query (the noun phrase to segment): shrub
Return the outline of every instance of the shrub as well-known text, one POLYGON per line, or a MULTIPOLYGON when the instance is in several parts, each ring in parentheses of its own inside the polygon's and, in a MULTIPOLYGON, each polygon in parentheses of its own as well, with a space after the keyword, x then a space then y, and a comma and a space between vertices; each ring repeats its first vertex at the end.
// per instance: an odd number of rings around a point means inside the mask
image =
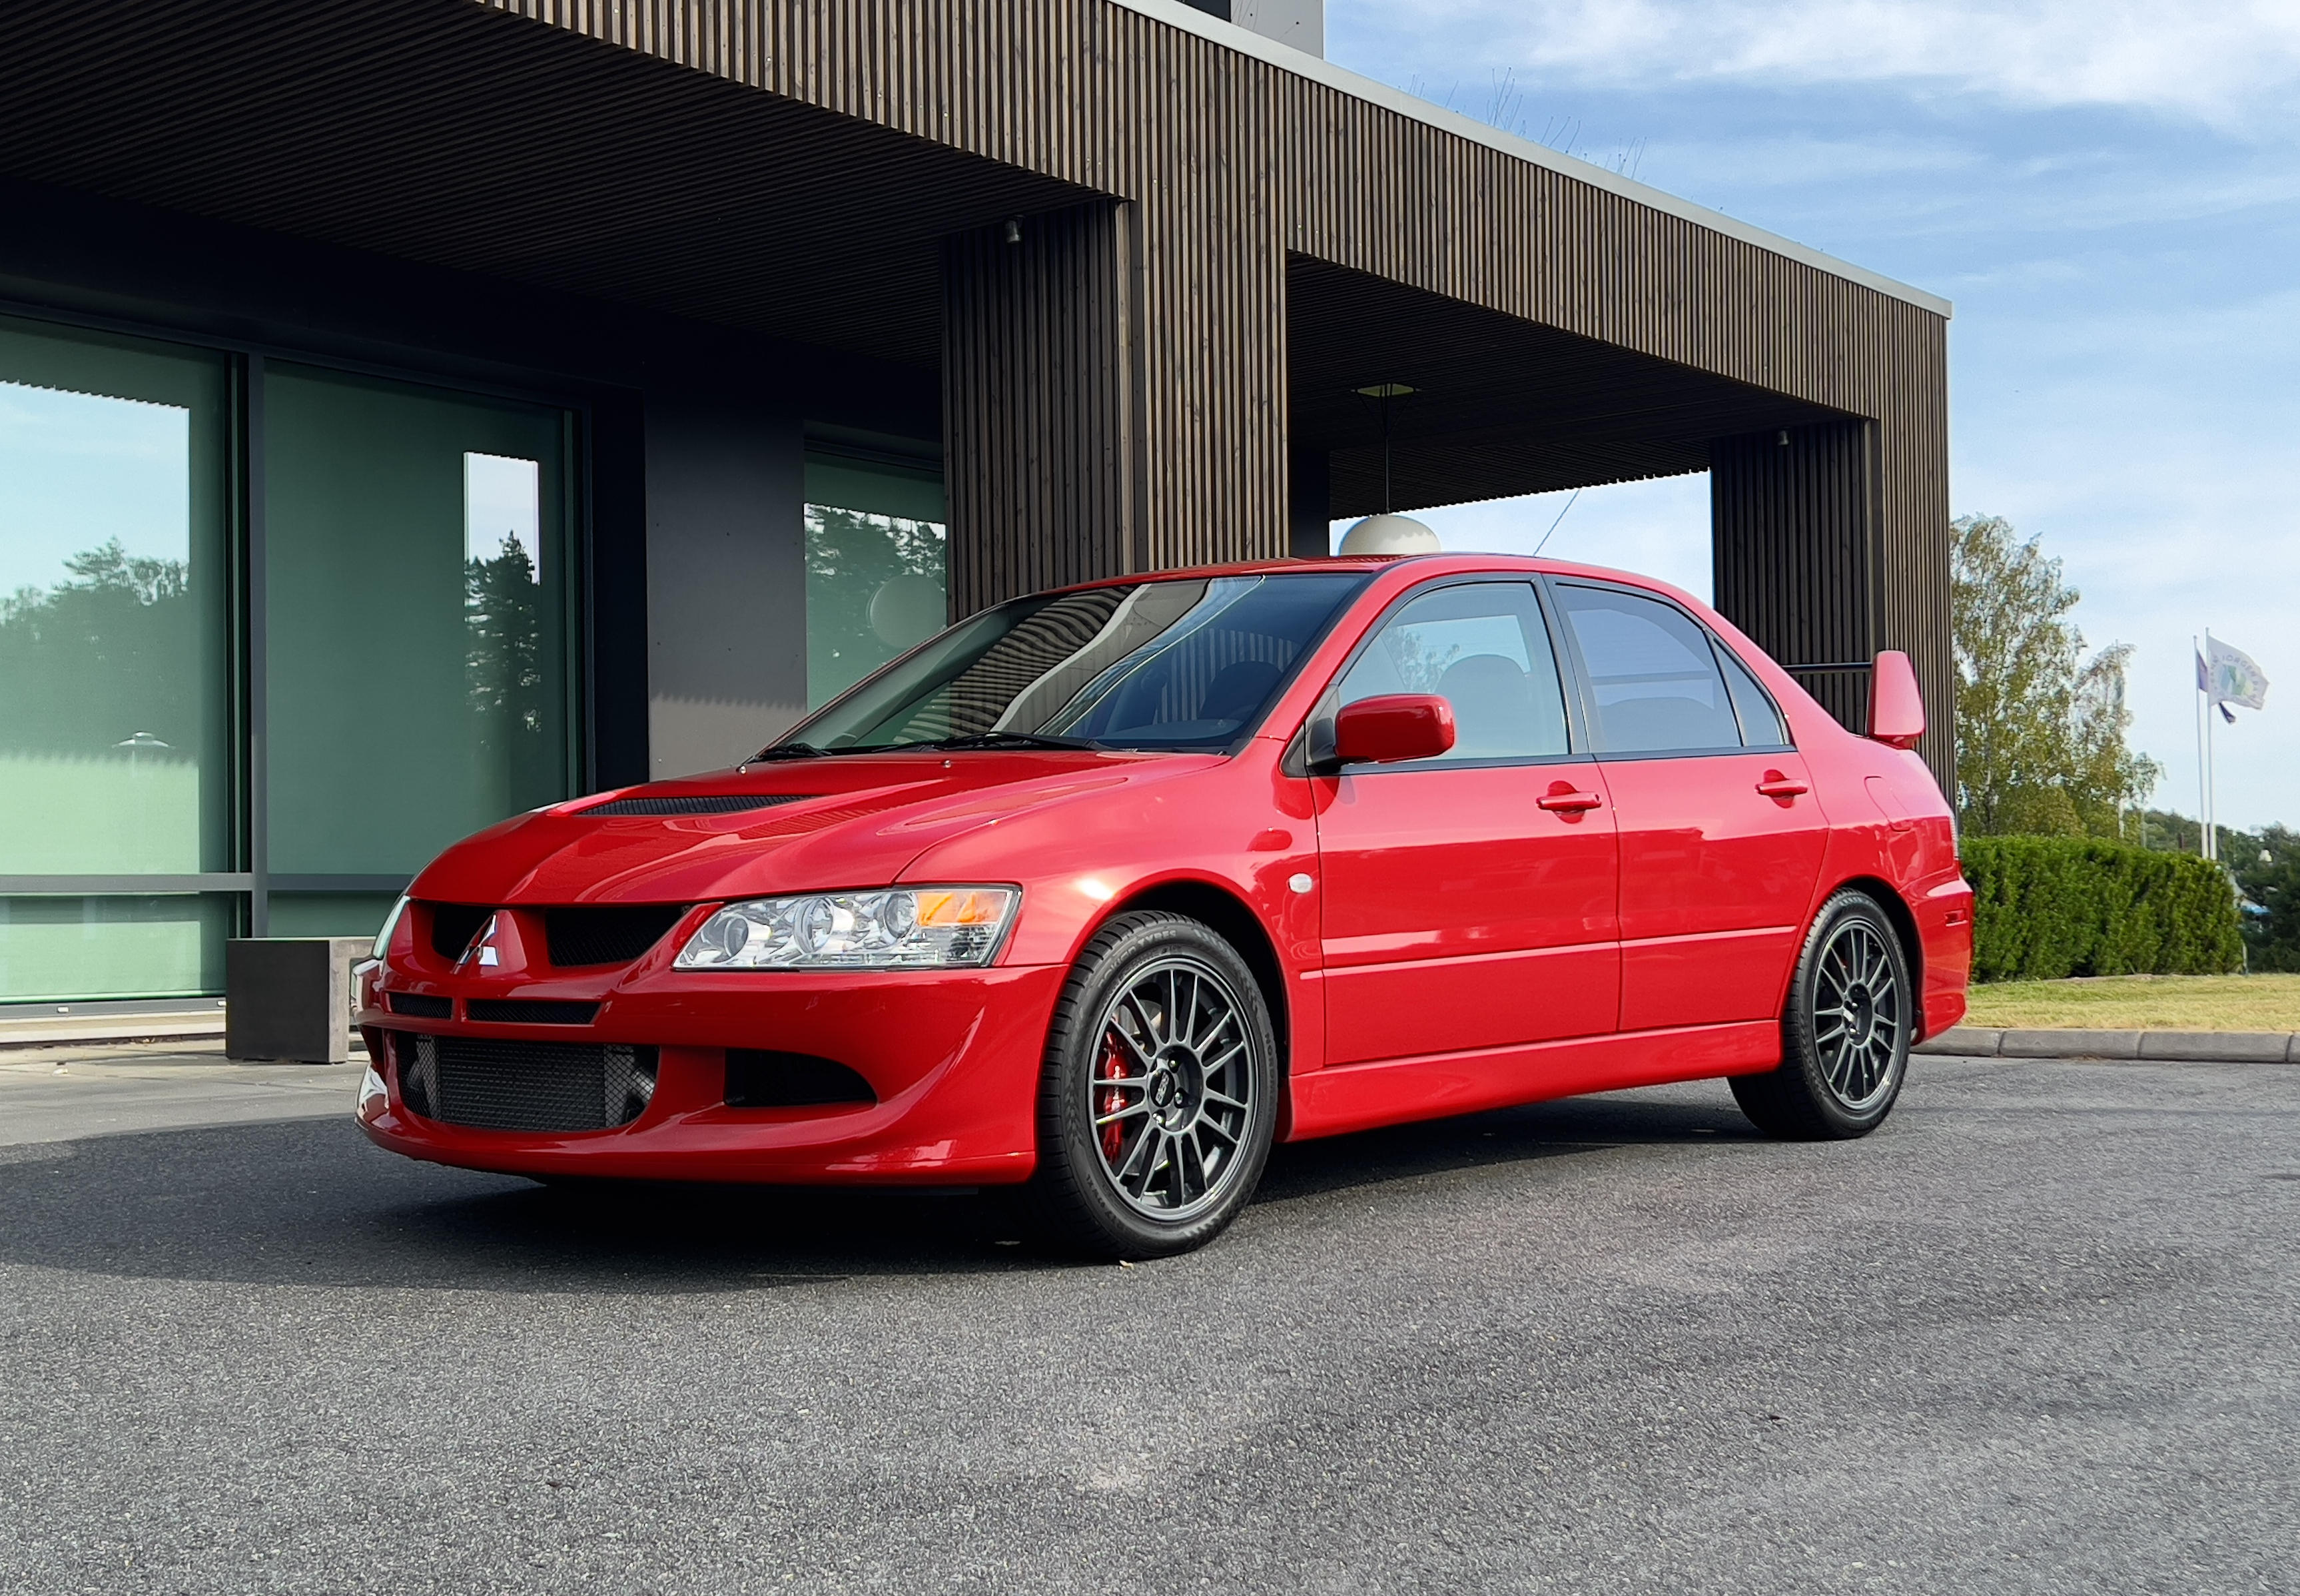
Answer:
POLYGON ((2214 973, 2241 968, 2243 949, 2234 890, 2220 866, 2197 857, 2080 838, 1992 836, 1963 838, 1960 852, 1976 898, 1974 980, 1981 982, 2137 973, 2214 973))

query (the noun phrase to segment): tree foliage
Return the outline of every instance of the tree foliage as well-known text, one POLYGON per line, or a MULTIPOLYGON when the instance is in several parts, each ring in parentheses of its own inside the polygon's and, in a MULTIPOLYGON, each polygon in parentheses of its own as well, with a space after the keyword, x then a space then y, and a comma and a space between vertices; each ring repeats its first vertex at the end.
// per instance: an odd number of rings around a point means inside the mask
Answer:
POLYGON ((1952 623, 1956 673, 1959 809, 1967 833, 2116 836, 2120 807, 2146 797, 2162 773, 2154 762, 2126 747, 2131 715, 2124 702, 2124 678, 2130 646, 2117 645, 2086 658, 2085 639, 2070 617, 2081 595, 2063 581, 2060 560, 2044 556, 2034 538, 2022 541, 2001 517, 1971 514, 1953 523, 1952 623))
POLYGON ((2246 914, 2244 932, 2253 971, 2300 972, 2300 834, 2281 824, 2271 824, 2256 835, 2220 831, 2221 853, 2245 899, 2259 912, 2246 914))
POLYGON ((139 732, 188 757, 201 747, 207 706, 203 701, 205 675, 197 668, 204 639, 185 562, 129 555, 115 539, 65 559, 70 578, 47 589, 27 587, 0 600, 0 677, 10 688, 0 706, 0 747, 24 751, 105 756, 139 732))

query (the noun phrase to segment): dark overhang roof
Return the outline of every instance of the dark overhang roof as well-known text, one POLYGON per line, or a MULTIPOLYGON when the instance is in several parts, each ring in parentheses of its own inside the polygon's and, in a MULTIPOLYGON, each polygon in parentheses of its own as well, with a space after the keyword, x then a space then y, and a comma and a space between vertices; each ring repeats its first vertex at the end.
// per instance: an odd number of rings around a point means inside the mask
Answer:
POLYGON ((931 366, 939 355, 939 239, 1003 217, 1067 205, 1087 196, 1077 186, 462 0, 314 4, 307 0, 24 0, 11 7, 0 68, 0 171, 34 181, 544 288, 931 366))

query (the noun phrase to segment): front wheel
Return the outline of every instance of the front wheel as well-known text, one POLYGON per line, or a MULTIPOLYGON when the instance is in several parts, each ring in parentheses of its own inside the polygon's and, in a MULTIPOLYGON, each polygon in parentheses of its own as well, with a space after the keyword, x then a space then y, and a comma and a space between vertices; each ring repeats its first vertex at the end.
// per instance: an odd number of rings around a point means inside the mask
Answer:
POLYGON ((1058 1241, 1096 1257, 1130 1258, 1170 1255, 1201 1246, 1225 1229, 1250 1198, 1262 1173, 1272 1140, 1279 1076, 1276 1042, 1266 1004, 1252 973, 1231 946, 1202 923, 1174 914, 1144 912, 1118 915, 1092 940, 1067 982, 1051 1029, 1038 1106, 1039 1163, 1033 1182, 1039 1211, 1058 1241))
POLYGON ((1746 1116, 1768 1135, 1793 1140, 1846 1140, 1865 1135, 1885 1121, 1904 1082, 1914 1023, 1913 991, 1904 952, 1895 930, 1878 904, 1864 893, 1849 890, 1832 896, 1817 917, 1800 955, 1783 1024, 1784 1060, 1776 1070, 1730 1078, 1730 1087, 1746 1116))

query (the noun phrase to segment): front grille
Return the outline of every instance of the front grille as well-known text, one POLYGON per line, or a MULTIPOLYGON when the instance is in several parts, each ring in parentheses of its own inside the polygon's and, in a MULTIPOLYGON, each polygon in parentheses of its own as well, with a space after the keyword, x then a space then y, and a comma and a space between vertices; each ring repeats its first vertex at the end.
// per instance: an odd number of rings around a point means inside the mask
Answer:
POLYGON ((627 964, 643 956, 673 927, 687 910, 684 905, 646 905, 607 907, 553 907, 543 910, 548 954, 552 965, 562 968, 627 964))
POLYGON ((848 1104, 869 1105, 878 1100, 868 1082, 853 1068, 829 1059, 804 1054, 758 1049, 729 1049, 725 1103, 735 1107, 778 1107, 848 1104))
POLYGON ((628 1124, 643 1112, 654 1089, 657 1057, 654 1047, 518 1041, 400 1033, 395 1046, 402 1100, 412 1113, 439 1122, 478 1128, 546 1132, 599 1131, 628 1124))
POLYGON ((542 1024, 580 1025, 591 1024, 599 1006, 596 1002, 527 999, 466 999, 466 1016, 472 1021, 542 1024))
POLYGON ((623 798, 577 812, 586 817, 638 816, 662 816, 738 813, 800 800, 808 795, 681 795, 678 796, 623 798))
POLYGON ((459 961, 493 912, 490 907, 444 903, 433 903, 423 906, 429 916, 431 947, 438 956, 450 964, 459 961))
POLYGON ((449 1019, 453 1017, 454 1002, 450 998, 409 993, 393 992, 387 995, 390 1013, 412 1016, 436 1019, 449 1019))

